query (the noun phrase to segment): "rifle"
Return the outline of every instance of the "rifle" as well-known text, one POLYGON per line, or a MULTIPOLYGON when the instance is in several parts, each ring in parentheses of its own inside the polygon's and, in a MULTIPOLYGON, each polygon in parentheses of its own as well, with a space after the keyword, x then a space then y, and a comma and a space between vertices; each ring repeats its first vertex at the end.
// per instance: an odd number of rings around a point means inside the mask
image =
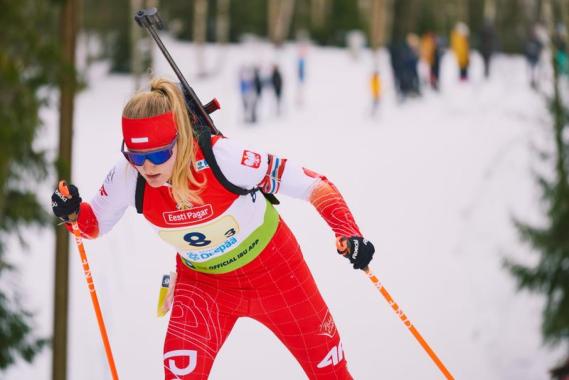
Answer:
MULTIPOLYGON (((186 106, 198 139, 198 143, 208 164, 211 168, 218 181, 230 192, 240 195, 250 194, 260 190, 258 187, 251 189, 246 189, 235 185, 228 180, 222 172, 218 164, 212 149, 210 134, 224 136, 215 126, 209 114, 221 108, 216 97, 204 106, 186 80, 156 32, 156 28, 163 29, 163 24, 155 7, 138 11, 135 16, 135 20, 141 28, 145 28, 155 41, 179 79, 185 100, 186 106), (207 130, 210 133, 203 133, 207 130)), ((272 194, 262 193, 273 204, 279 204, 278 199, 272 194)), ((143 195, 143 190, 137 190, 136 194, 136 199, 142 199, 143 195)), ((137 203, 137 212, 142 213, 142 204, 137 203)), ((143 178, 140 183, 144 184, 143 178)), ((144 190, 144 186, 140 187, 144 190)), ((139 179, 142 178, 139 174, 139 179)))
POLYGON ((203 126, 208 128, 212 135, 223 135, 215 126, 210 116, 210 114, 221 108, 216 97, 204 106, 188 83, 173 59, 164 45, 158 34, 156 29, 163 29, 163 23, 156 8, 140 9, 134 17, 135 20, 139 26, 147 30, 158 46, 174 71, 180 82, 185 101, 192 123, 198 132, 203 126))

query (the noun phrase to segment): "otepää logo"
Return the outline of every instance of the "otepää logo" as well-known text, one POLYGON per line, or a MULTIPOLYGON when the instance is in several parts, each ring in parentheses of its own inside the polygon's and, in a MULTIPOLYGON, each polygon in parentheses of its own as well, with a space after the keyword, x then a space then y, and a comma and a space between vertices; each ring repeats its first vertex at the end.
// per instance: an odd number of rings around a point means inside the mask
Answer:
POLYGON ((333 319, 329 311, 328 310, 321 324, 320 330, 321 332, 317 335, 321 335, 326 336, 332 338, 336 333, 336 327, 333 319))

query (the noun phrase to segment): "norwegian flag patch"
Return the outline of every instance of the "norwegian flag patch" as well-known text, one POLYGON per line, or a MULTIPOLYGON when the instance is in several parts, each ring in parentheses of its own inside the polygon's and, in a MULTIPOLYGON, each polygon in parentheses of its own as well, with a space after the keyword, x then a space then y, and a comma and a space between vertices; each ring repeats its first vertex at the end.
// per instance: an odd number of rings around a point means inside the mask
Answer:
POLYGON ((273 194, 277 193, 279 190, 281 181, 284 171, 287 159, 277 157, 269 153, 268 158, 268 166, 267 171, 264 178, 259 186, 264 193, 273 194))
POLYGON ((247 150, 244 150, 241 162, 242 165, 257 169, 258 168, 260 167, 261 163, 261 155, 258 153, 247 150))

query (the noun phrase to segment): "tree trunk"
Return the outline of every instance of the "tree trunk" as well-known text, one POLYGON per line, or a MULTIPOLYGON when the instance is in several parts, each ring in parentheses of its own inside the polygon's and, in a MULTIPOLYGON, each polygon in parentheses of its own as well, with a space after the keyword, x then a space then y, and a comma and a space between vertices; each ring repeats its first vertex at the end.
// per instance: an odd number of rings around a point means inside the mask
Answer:
POLYGON ((484 19, 494 24, 496 17, 496 0, 485 0, 484 3, 484 7, 483 11, 484 15, 484 19))
POLYGON ((456 10, 455 19, 456 21, 460 21, 468 24, 468 1, 466 0, 457 0, 456 3, 456 10))
POLYGON ((146 4, 145 7, 148 8, 158 8, 159 2, 158 0, 146 0, 146 4))
POLYGON ((567 182, 568 173, 565 166, 567 161, 565 156, 566 154, 566 149, 563 136, 565 127, 564 112, 559 85, 559 78, 560 74, 558 65, 555 60, 555 55, 557 47, 554 45, 555 23, 556 23, 553 5, 551 0, 543 0, 542 5, 542 14, 548 30, 549 38, 549 49, 551 56, 551 63, 553 67, 553 88, 554 92, 553 101, 555 137, 556 153, 556 170, 560 181, 567 182))
POLYGON ((204 53, 204 45, 206 41, 207 25, 207 17, 208 5, 207 0, 194 0, 194 16, 193 39, 195 46, 197 65, 197 72, 199 76, 206 75, 204 53))
POLYGON ((393 3, 393 15, 391 37, 393 39, 400 42, 404 40, 409 33, 415 33, 417 30, 418 13, 420 8, 420 0, 395 0, 393 3))
POLYGON ((218 0, 217 4, 216 27, 216 39, 219 44, 226 44, 229 39, 230 10, 230 0, 218 0))
MULTIPOLYGON (((143 70, 144 60, 143 54, 140 50, 141 46, 140 42, 144 37, 142 28, 135 22, 131 20, 130 24, 131 52, 131 69, 134 79, 134 86, 136 91, 140 88, 143 70)), ((144 0, 130 0, 130 14, 134 16, 137 11, 143 8, 144 0)))
POLYGON ((551 41, 554 31, 554 26, 553 5, 551 1, 552 0, 542 0, 541 5, 541 13, 551 41))
POLYGON ((268 13, 269 13, 268 18, 269 26, 268 24, 269 36, 271 42, 278 46, 282 45, 287 38, 293 14, 295 2, 294 0, 269 0, 268 13))
POLYGON ((560 0, 561 12, 561 18, 565 28, 569 30, 569 0, 560 0))
POLYGON ((329 4, 329 0, 311 0, 311 20, 314 28, 319 29, 323 28, 325 26, 329 4))
POLYGON ((133 19, 136 12, 144 8, 158 8, 158 0, 130 0, 130 11, 131 18, 129 18, 130 22, 131 42, 131 69, 134 79, 134 85, 135 91, 140 90, 143 84, 142 82, 145 77, 145 70, 152 67, 152 56, 153 42, 151 38, 133 19))
POLYGON ((372 0, 371 9, 370 32, 370 43, 372 50, 377 51, 385 42, 385 36, 387 16, 387 12, 388 0, 372 0))
MULTIPOLYGON (((60 84, 60 114, 59 127, 60 131, 59 142, 58 173, 59 178, 71 179, 72 139, 74 99, 76 89, 75 68, 75 58, 78 10, 78 0, 65 0, 60 17, 60 37, 62 44, 62 57, 65 67, 60 84)), ((59 225, 56 229, 55 265, 54 305, 52 375, 53 380, 67 380, 68 296, 69 240, 69 233, 59 225)))

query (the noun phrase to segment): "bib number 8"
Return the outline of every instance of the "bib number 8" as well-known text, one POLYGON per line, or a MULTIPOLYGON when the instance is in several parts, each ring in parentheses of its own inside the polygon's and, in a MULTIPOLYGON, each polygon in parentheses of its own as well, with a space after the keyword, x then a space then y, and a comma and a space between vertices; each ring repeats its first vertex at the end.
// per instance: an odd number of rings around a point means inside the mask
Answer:
POLYGON ((171 230, 165 229, 159 231, 160 237, 169 243, 177 247, 181 252, 192 251, 199 251, 216 247, 224 243, 227 239, 236 235, 240 232, 239 225, 235 219, 230 215, 226 215, 217 220, 209 224, 203 225, 192 226, 185 228, 171 230))
POLYGON ((203 233, 197 232, 190 232, 183 236, 183 239, 187 242, 192 246, 197 247, 203 247, 209 245, 211 242, 211 240, 207 240, 205 235, 203 233))

